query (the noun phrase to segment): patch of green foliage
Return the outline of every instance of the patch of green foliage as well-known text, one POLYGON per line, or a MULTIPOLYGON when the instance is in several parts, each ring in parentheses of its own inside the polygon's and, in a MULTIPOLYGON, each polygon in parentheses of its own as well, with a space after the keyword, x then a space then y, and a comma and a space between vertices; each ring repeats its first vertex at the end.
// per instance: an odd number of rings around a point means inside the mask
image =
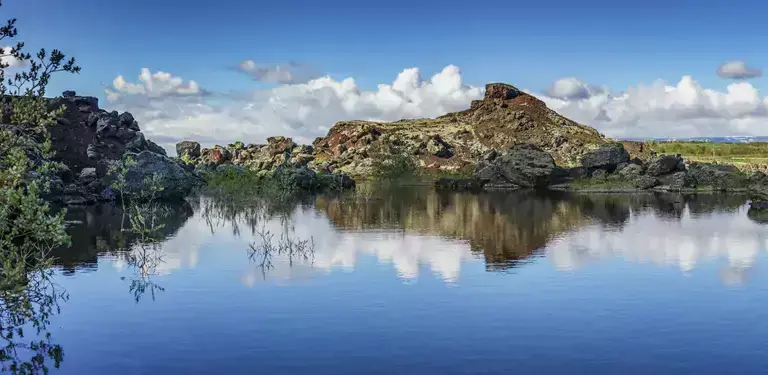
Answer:
POLYGON ((399 180, 414 179, 418 174, 417 169, 418 167, 414 161, 413 158, 403 153, 398 153, 387 157, 375 158, 373 162, 371 175, 374 179, 383 180, 399 180))
MULTIPOLYGON (((50 190, 50 181, 62 165, 50 161, 53 154, 48 129, 63 112, 64 108, 51 108, 50 103, 44 96, 51 76, 58 72, 78 73, 80 69, 73 59, 65 60, 64 54, 57 50, 48 52, 42 48, 35 56, 23 52, 25 43, 19 42, 16 46, 2 52, 2 57, 14 58, 24 63, 12 77, 5 73, 9 66, 5 61, 0 62, 0 99, 11 106, 10 124, 0 127, 0 368, 12 374, 48 373, 48 362, 53 361, 54 367, 58 368, 63 358, 62 348, 52 342, 48 328, 50 317, 59 312, 59 302, 67 299, 66 292, 59 289, 52 279, 52 261, 51 252, 55 247, 71 244, 64 225, 64 210, 54 214, 43 198, 50 190)), ((11 19, 0 30, 0 40, 17 38, 16 19, 11 19)))
POLYGON ((301 195, 341 191, 341 175, 317 173, 313 176, 309 175, 309 170, 286 168, 281 171, 255 171, 247 169, 228 168, 222 171, 218 171, 205 174, 206 192, 228 195, 246 194, 280 200, 289 199, 301 195))
POLYGON ((659 154, 680 154, 684 156, 713 157, 728 157, 732 158, 755 157, 768 158, 768 142, 734 143, 718 143, 697 141, 679 142, 670 142, 648 141, 645 145, 659 154))
POLYGON ((421 168, 417 165, 414 158, 404 154, 395 154, 384 158, 375 158, 373 162, 371 176, 373 180, 393 182, 402 184, 425 181, 432 182, 441 178, 471 178, 473 175, 473 168, 466 168, 453 171, 439 170, 432 170, 421 168))

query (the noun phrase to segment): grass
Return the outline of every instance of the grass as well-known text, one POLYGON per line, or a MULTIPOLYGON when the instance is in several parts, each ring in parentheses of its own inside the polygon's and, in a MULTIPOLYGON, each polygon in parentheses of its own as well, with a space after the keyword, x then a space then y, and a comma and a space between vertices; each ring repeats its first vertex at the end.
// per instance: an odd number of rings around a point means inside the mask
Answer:
POLYGON ((744 172, 768 171, 768 142, 736 143, 716 143, 699 141, 677 142, 666 142, 650 141, 646 143, 647 147, 653 150, 658 154, 678 154, 682 155, 684 159, 691 161, 714 163, 730 164, 735 166, 744 172))
POLYGON ((677 154, 701 157, 708 157, 715 158, 719 157, 738 158, 763 158, 768 160, 768 142, 734 143, 720 143, 689 141, 687 142, 668 142, 648 141, 645 145, 660 154, 677 154))
POLYGON ((622 179, 610 179, 583 178, 572 181, 569 185, 574 189, 631 189, 635 188, 632 182, 622 179))

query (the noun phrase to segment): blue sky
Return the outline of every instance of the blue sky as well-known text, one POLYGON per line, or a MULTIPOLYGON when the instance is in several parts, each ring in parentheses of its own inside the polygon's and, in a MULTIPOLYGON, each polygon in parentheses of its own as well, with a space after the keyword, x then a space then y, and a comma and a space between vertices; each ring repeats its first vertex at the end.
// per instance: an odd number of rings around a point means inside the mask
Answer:
POLYGON ((704 86, 725 87, 728 83, 714 74, 718 65, 727 59, 742 59, 759 66, 768 63, 766 18, 768 3, 756 1, 650 1, 636 2, 594 1, 525 1, 480 3, 452 1, 433 2, 392 0, 384 2, 342 1, 253 1, 231 0, 203 1, 156 0, 4 0, 2 14, 17 17, 21 36, 30 47, 58 48, 78 58, 84 70, 80 77, 55 82, 92 94, 100 92, 99 82, 110 82, 118 73, 133 78, 143 66, 194 79, 204 86, 217 89, 242 88, 252 84, 225 69, 247 58, 268 64, 300 59, 334 75, 353 75, 364 88, 391 81, 401 69, 416 65, 426 72, 436 72, 449 63, 461 67, 466 83, 479 84, 498 80, 533 89, 542 89, 559 77, 570 76, 618 89, 659 78, 674 81, 683 75, 694 75, 704 86))
MULTIPOLYGON (((462 84, 478 87, 492 81, 502 81, 542 94, 558 79, 572 78, 586 94, 577 98, 543 98, 548 105, 570 117, 616 136, 686 136, 752 134, 768 135, 762 128, 768 116, 768 103, 759 91, 765 79, 762 75, 741 83, 719 77, 715 70, 726 61, 740 60, 759 70, 768 64, 766 16, 768 3, 757 1, 561 1, 437 2, 393 0, 378 2, 339 0, 199 1, 163 0, 3 0, 2 15, 17 18, 20 37, 30 48, 56 48, 76 57, 83 70, 79 76, 57 77, 51 85, 51 95, 69 89, 104 99, 104 87, 119 75, 134 83, 142 68, 169 73, 185 81, 193 80, 208 92, 260 92, 260 98, 286 98, 283 87, 254 80, 232 68, 245 60, 267 65, 299 60, 338 81, 353 76, 357 88, 375 93, 379 84, 390 84, 405 68, 418 67, 424 82, 450 64, 460 67, 462 84), (662 86, 638 90, 625 101, 621 93, 640 84, 650 86, 659 79, 674 87, 683 81, 685 87, 672 94, 662 86)), ((268 99, 246 107, 259 109, 259 114, 232 114, 232 108, 212 107, 211 113, 190 112, 185 103, 161 107, 176 110, 178 119, 195 117, 196 122, 166 124, 149 114, 161 111, 156 104, 151 111, 122 100, 112 105, 131 112, 152 129, 145 132, 169 140, 195 136, 225 142, 205 129, 204 121, 212 121, 212 113, 228 113, 229 118, 216 117, 216 121, 232 124, 229 132, 258 138, 275 133, 310 137, 323 134, 334 121, 356 118, 393 120, 400 116, 433 116, 466 106, 479 94, 465 90, 426 101, 432 107, 406 108, 407 99, 394 112, 377 99, 369 99, 376 110, 350 109, 348 98, 335 98, 337 103, 329 106, 326 92, 292 88, 290 102, 280 104, 285 111, 302 109, 309 114, 295 118, 267 106, 268 99), (308 127, 309 117, 332 123, 308 127)))

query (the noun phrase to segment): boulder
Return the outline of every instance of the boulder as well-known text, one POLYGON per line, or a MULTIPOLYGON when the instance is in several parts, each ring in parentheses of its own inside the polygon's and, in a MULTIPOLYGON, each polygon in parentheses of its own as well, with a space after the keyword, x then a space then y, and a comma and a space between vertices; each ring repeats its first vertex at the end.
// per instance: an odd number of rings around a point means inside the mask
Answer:
MULTIPOLYGON (((198 179, 189 173, 173 160, 163 155, 146 150, 136 154, 128 153, 123 156, 123 160, 129 157, 133 158, 136 162, 134 166, 128 166, 125 178, 126 185, 125 193, 128 199, 146 199, 150 188, 146 181, 156 175, 158 185, 163 189, 157 193, 156 198, 163 200, 175 200, 182 199, 187 196, 195 185, 199 183, 198 179)), ((102 182, 104 186, 110 186, 116 178, 115 174, 107 173, 102 182)))
POLYGON ((296 145, 291 138, 280 136, 275 137, 271 137, 267 138, 268 146, 270 152, 273 156, 286 153, 291 151, 296 145))
POLYGON ((672 155, 662 155, 658 157, 651 160, 648 164, 647 168, 646 173, 651 176, 659 176, 671 173, 680 170, 684 170, 685 166, 681 157, 672 155))
POLYGON ((633 180, 642 175, 643 171, 642 166, 634 164, 629 164, 618 172, 620 176, 627 180, 633 180))
POLYGON ((671 190, 680 190, 686 188, 691 188, 696 186, 695 180, 690 176, 688 172, 684 171, 679 171, 674 173, 660 177, 658 179, 660 184, 666 186, 671 190))
POLYGON ((660 184, 659 180, 655 177, 650 176, 646 175, 642 175, 638 177, 633 181, 634 186, 641 189, 650 189, 660 184))
POLYGON ((697 163, 690 164, 688 169, 688 173, 698 186, 710 186, 717 190, 724 190, 736 188, 743 188, 747 186, 747 180, 737 168, 731 165, 716 164, 710 163, 697 163))
POLYGON ((454 155, 451 151, 451 147, 448 143, 443 140, 438 136, 436 136, 428 141, 426 146, 429 153, 440 158, 449 158, 454 155))
POLYGON ((79 179, 82 180, 92 180, 97 178, 97 175, 96 168, 85 168, 80 172, 79 179))
POLYGON ((193 159, 195 159, 201 156, 201 147, 200 143, 192 141, 183 141, 176 144, 176 151, 179 158, 187 157, 193 159))
POLYGON ((593 171, 597 169, 603 169, 609 172, 613 172, 619 164, 628 163, 630 159, 629 154, 621 143, 616 143, 612 144, 609 144, 588 152, 581 158, 581 165, 589 171, 593 171))
POLYGON ((476 173, 475 178, 483 182, 500 183, 506 182, 520 187, 539 188, 563 182, 569 172, 556 166, 553 157, 548 153, 533 145, 518 145, 512 147, 504 154, 498 157, 488 166, 476 173))
POLYGON ((524 95, 524 93, 515 87, 511 85, 502 83, 490 83, 486 85, 484 101, 491 101, 495 99, 502 100, 508 100, 513 99, 519 96, 524 95))

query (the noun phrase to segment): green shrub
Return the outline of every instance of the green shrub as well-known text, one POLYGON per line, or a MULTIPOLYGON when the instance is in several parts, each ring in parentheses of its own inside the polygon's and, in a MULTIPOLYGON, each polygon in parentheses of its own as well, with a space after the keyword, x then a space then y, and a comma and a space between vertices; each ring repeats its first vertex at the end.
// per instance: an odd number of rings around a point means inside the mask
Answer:
POLYGON ((383 180, 400 180, 414 178, 417 174, 417 166, 412 158, 405 154, 401 153, 402 154, 394 154, 388 157, 374 158, 372 173, 372 177, 383 180))
MULTIPOLYGON (((63 108, 51 108, 50 103, 44 96, 52 74, 59 72, 77 73, 80 69, 72 59, 65 61, 65 56, 58 50, 48 52, 42 50, 34 56, 23 52, 24 43, 19 43, 2 55, 23 61, 25 68, 11 77, 6 74, 7 63, 0 61, 0 96, 4 104, 11 104, 10 125, 0 126, 0 304, 3 312, 0 316, 0 336, 4 344, 0 351, 0 368, 13 374, 48 373, 47 360, 52 360, 57 368, 63 357, 62 348, 52 343, 47 330, 50 316, 58 312, 58 301, 66 299, 66 292, 57 289, 51 278, 52 259, 50 253, 54 248, 71 243, 64 226, 64 210, 54 214, 43 198, 50 190, 50 183, 61 164, 50 161, 53 154, 48 129, 63 112, 63 108), (31 328, 31 332, 24 333, 24 328, 31 328)), ((0 29, 0 40, 17 37, 16 19, 12 19, 0 29)))

